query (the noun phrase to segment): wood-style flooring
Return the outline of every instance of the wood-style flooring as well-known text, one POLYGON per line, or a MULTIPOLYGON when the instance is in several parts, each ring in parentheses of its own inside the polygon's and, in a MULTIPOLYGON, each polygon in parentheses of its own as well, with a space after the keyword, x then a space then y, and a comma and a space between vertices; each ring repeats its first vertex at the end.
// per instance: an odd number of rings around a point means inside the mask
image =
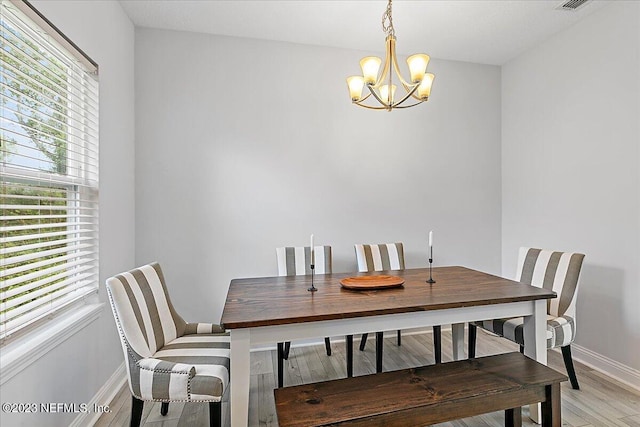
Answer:
MULTIPOLYGON (((562 417, 564 426, 575 427, 640 427, 640 392, 624 385, 586 366, 576 362, 576 370, 581 389, 573 390, 568 382, 562 384, 562 417)), ((289 360, 285 362, 285 386, 346 377, 345 352, 344 343, 332 339, 332 356, 326 356, 324 345, 301 347, 292 347, 289 360)), ((275 351, 260 351, 251 353, 251 369, 249 427, 277 426, 273 393, 275 385, 276 359, 275 351)), ((429 332, 403 336, 401 347, 396 346, 395 333, 385 338, 383 370, 394 370, 434 363, 432 336, 429 332)), ((144 427, 185 427, 208 426, 208 404, 172 403, 166 416, 160 416, 160 403, 146 403, 142 419, 144 427)), ((110 404, 111 412, 103 415, 95 425, 99 427, 115 427, 128 426, 131 407, 131 396, 126 385, 110 404)), ((478 329, 477 357, 518 350, 517 346, 505 340, 491 335, 478 329)), ((369 340, 365 352, 358 351, 359 338, 354 339, 354 376, 375 373, 375 339, 369 340)), ((504 412, 500 412, 439 424, 438 427, 498 427, 504 425, 504 412)), ((548 351, 548 365, 561 372, 565 372, 561 354, 555 351, 548 351)), ((443 362, 452 360, 450 331, 443 330, 443 362)), ((229 396, 223 403, 224 425, 229 425, 229 396)), ((523 408, 523 426, 536 426, 528 417, 528 408, 523 408)))

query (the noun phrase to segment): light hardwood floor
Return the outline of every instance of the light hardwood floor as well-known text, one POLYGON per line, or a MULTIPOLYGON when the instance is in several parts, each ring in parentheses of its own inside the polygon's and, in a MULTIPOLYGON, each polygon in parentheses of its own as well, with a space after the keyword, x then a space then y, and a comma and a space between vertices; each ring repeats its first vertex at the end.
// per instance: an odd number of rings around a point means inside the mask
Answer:
MULTIPOLYGON (((581 390, 573 390, 568 382, 562 383, 562 411, 563 425, 571 427, 640 427, 640 393, 580 363, 575 363, 581 390)), ((323 345, 304 347, 292 347, 289 360, 285 364, 285 386, 346 377, 344 342, 332 341, 332 357, 327 357, 323 345)), ((277 426, 273 393, 275 385, 276 359, 275 351, 260 351, 251 354, 251 370, 249 427, 277 426)), ((385 338, 384 355, 384 370, 393 370, 434 363, 431 332, 412 335, 404 335, 401 348, 395 345, 395 338, 385 338)), ((208 426, 208 404, 171 404, 167 416, 160 416, 160 403, 146 403, 143 414, 143 427, 175 427, 208 426)), ((126 385, 110 405, 112 412, 102 416, 95 425, 101 427, 117 427, 129 425, 131 398, 126 385)), ((478 329, 477 357, 518 350, 517 346, 503 339, 492 336, 478 329)), ((375 340, 370 340, 364 353, 357 350, 359 340, 354 338, 354 375, 363 375, 375 372, 375 340)), ((437 427, 496 427, 504 425, 504 412, 497 412, 441 424, 437 427)), ((548 351, 548 365, 561 372, 565 372, 561 354, 555 351, 548 351)), ((450 331, 443 331, 443 362, 452 360, 450 331)), ((228 400, 222 404, 225 424, 229 426, 229 408, 228 400)), ((528 417, 528 408, 523 408, 523 426, 535 426, 528 417)))

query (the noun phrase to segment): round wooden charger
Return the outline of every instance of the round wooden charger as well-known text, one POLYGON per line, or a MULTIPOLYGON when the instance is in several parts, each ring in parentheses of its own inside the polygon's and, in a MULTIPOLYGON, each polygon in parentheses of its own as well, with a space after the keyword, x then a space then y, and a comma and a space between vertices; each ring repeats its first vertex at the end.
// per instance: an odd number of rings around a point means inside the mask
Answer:
POLYGON ((344 278, 340 282, 343 287, 347 289, 358 290, 385 289, 402 286, 404 282, 403 278, 397 276, 379 275, 375 275, 373 276, 361 276, 344 278))

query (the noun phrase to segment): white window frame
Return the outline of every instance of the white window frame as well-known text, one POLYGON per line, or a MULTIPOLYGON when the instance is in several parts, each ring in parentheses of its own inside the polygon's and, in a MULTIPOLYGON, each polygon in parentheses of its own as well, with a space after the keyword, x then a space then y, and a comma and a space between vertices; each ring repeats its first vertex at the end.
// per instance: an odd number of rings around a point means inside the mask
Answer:
MULTIPOLYGON (((83 276, 81 271, 76 272, 70 262, 65 263, 64 271, 73 272, 73 280, 60 289, 61 298, 41 312, 24 315, 23 322, 9 330, 5 326, 5 316, 0 314, 0 346, 2 350, 2 374, 4 383, 7 364, 6 356, 20 354, 24 351, 13 352, 17 348, 25 349, 25 343, 29 344, 27 338, 40 336, 44 330, 52 343, 64 336, 63 330, 71 331, 82 326, 78 323, 97 316, 103 304, 96 304, 99 280, 98 237, 99 190, 98 183, 98 137, 97 64, 93 61, 30 4, 21 0, 1 0, 2 19, 11 22, 8 13, 28 25, 36 36, 29 38, 40 46, 40 37, 46 49, 54 48, 58 52, 63 52, 66 62, 70 63, 67 73, 72 82, 65 90, 69 93, 69 104, 66 137, 66 170, 74 169, 75 173, 63 176, 53 172, 14 166, 10 163, 10 159, 0 158, 0 185, 11 185, 15 183, 52 188, 66 188, 68 192, 67 207, 60 210, 67 214, 66 239, 75 244, 68 243, 69 252, 61 256, 73 257, 85 244, 78 244, 82 239, 90 243, 89 253, 80 258, 88 267, 89 274, 83 276), (88 233, 89 239, 72 232, 80 228, 74 223, 80 216, 81 211, 90 217, 91 229, 88 233), (84 92, 94 98, 93 105, 82 102, 82 109, 71 107, 71 97, 75 95, 74 102, 85 97, 84 92), (92 76, 93 80, 87 80, 86 76, 92 76)), ((12 305, 11 300, 4 298, 3 276, 0 276, 0 313, 12 305)), ((5 244, 1 246, 0 275, 5 268, 5 244)), ((0 235, 0 244, 9 235, 4 230, 0 235)), ((2 208, 0 216, 9 218, 2 208)), ((47 267, 36 267, 33 271, 41 270, 47 267)), ((16 356, 16 363, 24 363, 16 356)), ((0 205, 5 203, 1 194, 0 205)), ((0 122, 0 126, 4 127, 4 122, 0 122)), ((7 264, 7 270, 13 267, 7 264)))

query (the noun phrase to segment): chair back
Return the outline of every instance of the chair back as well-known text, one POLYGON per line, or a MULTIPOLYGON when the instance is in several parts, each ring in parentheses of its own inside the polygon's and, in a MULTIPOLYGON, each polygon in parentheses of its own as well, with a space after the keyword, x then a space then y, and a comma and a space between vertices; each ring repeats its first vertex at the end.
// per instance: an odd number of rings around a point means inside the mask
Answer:
POLYGON ((119 331, 126 360, 150 357, 167 343, 184 334, 186 323, 175 311, 167 292, 163 273, 158 263, 153 263, 107 279, 107 290, 116 322, 119 331))
POLYGON ((389 270, 402 270, 405 268, 404 257, 403 244, 399 242, 395 243, 377 244, 355 244, 355 249, 359 272, 367 272, 389 270))
MULTIPOLYGON (((278 276, 310 275, 311 254, 310 247, 281 247, 276 249, 278 269, 278 276)), ((332 257, 331 246, 314 246, 314 256, 315 260, 314 269, 316 274, 328 274, 332 272, 332 257)))
POLYGON ((585 254, 577 253, 561 252, 534 248, 522 247, 519 252, 517 275, 516 280, 522 283, 554 291, 558 296, 547 301, 547 314, 557 317, 568 316, 575 319, 577 293, 581 268, 585 254))

